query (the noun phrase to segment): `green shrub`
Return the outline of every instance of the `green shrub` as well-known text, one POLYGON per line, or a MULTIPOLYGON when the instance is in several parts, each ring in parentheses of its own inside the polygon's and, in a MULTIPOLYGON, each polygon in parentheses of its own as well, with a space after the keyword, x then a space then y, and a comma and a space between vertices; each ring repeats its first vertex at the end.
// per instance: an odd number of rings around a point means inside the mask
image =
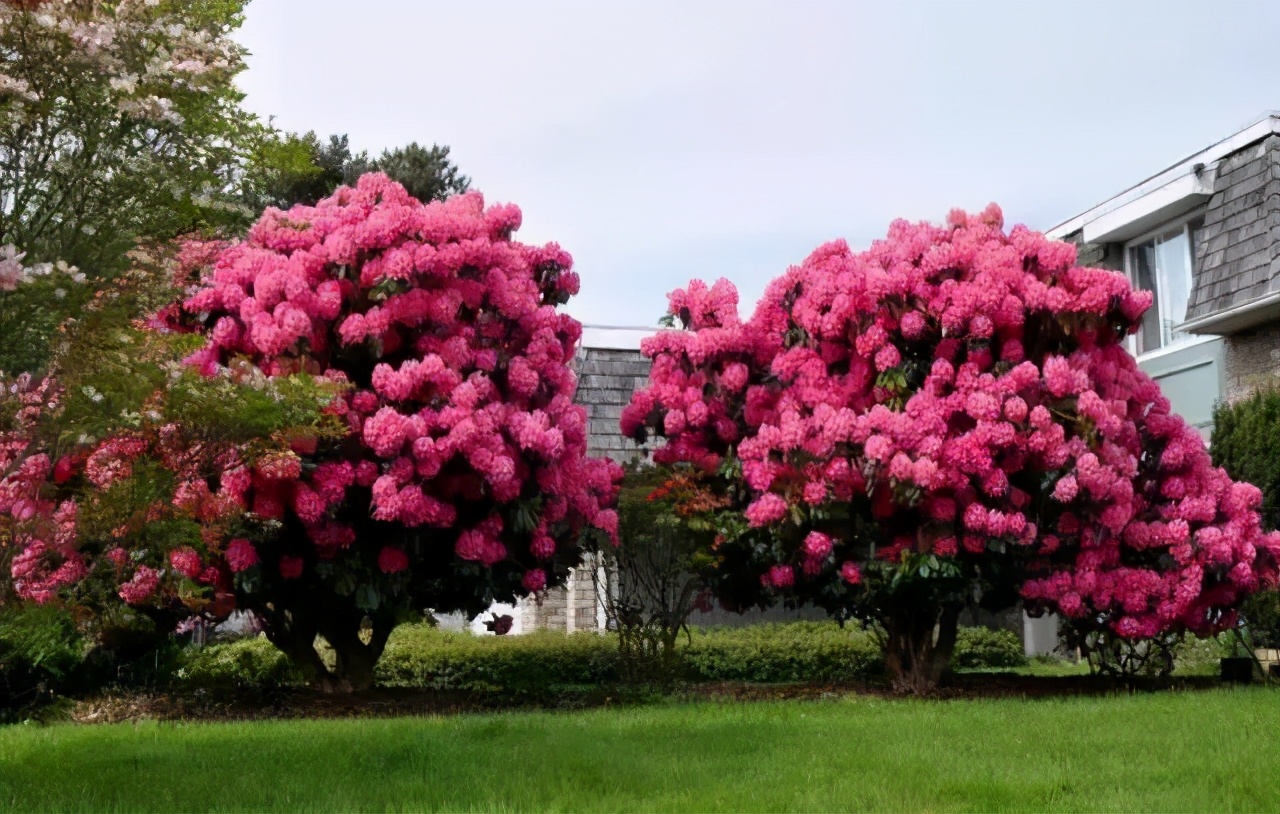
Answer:
POLYGON ((567 687, 593 686, 613 682, 617 677, 618 644, 615 637, 586 633, 567 635, 546 631, 514 636, 476 636, 469 633, 441 631, 426 625, 403 625, 394 631, 375 670, 378 683, 383 686, 499 693, 514 696, 539 696, 553 694, 567 687))
POLYGON ((995 630, 982 627, 964 627, 959 630, 952 660, 953 667, 959 669, 1020 667, 1028 665, 1023 644, 1016 634, 1006 629, 995 630))
MULTIPOLYGON (((551 698, 565 691, 612 684, 618 681, 618 642, 616 636, 587 633, 568 635, 547 631, 499 637, 444 631, 423 624, 402 625, 393 632, 375 672, 379 686, 487 693, 519 698, 551 698)), ((694 631, 678 650, 686 678, 695 681, 738 681, 768 683, 860 680, 877 674, 883 665, 879 647, 869 633, 830 622, 799 622, 694 631)), ((262 637, 184 650, 174 684, 182 688, 263 691, 300 683, 302 679, 283 655, 262 637)))
POLYGON ((190 689, 243 690, 263 692, 280 687, 302 683, 302 676, 285 655, 264 637, 252 637, 197 648, 193 647, 185 649, 180 658, 180 664, 174 676, 176 685, 190 689))
POLYGON ((1235 637, 1228 632, 1217 637, 1200 639, 1190 635, 1174 647, 1174 674, 1180 676, 1220 676, 1220 659, 1233 655, 1235 642, 1235 637))
POLYGON ((842 627, 834 622, 793 622, 782 624, 766 624, 737 628, 714 628, 692 632, 691 640, 680 651, 689 679, 704 681, 742 681, 764 683, 777 683, 801 681, 847 681, 864 679, 877 673, 882 667, 882 652, 870 634, 852 627, 842 627))
POLYGON ((1214 463, 1224 468, 1233 479, 1252 483, 1263 492, 1262 516, 1268 529, 1280 527, 1280 382, 1268 381, 1247 397, 1233 403, 1220 402, 1215 408, 1211 453, 1214 463))
POLYGON ((0 714, 30 706, 57 694, 66 692, 73 683, 84 661, 85 645, 73 618, 64 610, 51 606, 18 605, 3 610, 0 614, 0 714))
POLYGON ((1241 607, 1241 613, 1250 640, 1256 648, 1280 648, 1280 591, 1269 590, 1257 593, 1245 600, 1241 607))

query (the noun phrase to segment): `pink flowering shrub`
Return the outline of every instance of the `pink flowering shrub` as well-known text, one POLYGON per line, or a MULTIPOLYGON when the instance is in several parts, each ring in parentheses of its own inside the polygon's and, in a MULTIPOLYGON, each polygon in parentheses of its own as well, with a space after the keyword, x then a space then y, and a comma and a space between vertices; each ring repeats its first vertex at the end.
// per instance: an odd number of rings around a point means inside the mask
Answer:
POLYGON ((35 499, 40 517, 69 516, 65 543, 54 544, 55 526, 25 532, 14 543, 29 554, 18 593, 34 600, 57 589, 76 580, 58 570, 80 560, 74 500, 67 509, 38 495, 54 494, 58 478, 102 496, 162 466, 176 475, 171 497, 148 510, 155 522, 175 517, 202 529, 201 538, 150 559, 133 546, 145 532, 125 522, 114 536, 125 557, 100 554, 93 567, 111 571, 126 602, 163 604, 224 591, 233 599, 217 609, 248 608, 261 618, 269 638, 296 659, 320 670, 312 639, 322 634, 339 654, 338 673, 324 679, 333 689, 366 686, 391 626, 409 610, 478 611, 558 583, 578 560, 581 534, 616 539, 617 465, 586 458, 586 413, 572 402, 576 381, 570 365, 582 327, 557 308, 579 289, 569 255, 555 245, 529 246, 511 240, 521 215, 513 205, 487 207, 478 193, 424 206, 383 175, 371 174, 314 206, 267 211, 240 244, 189 247, 179 265, 208 266, 181 306, 164 309, 153 322, 153 330, 202 334, 206 341, 184 360, 185 370, 157 400, 159 420, 114 435, 54 464, 16 433, 12 436, 27 458, 19 472, 1 480, 0 514, 15 518, 35 499), (298 393, 324 395, 320 415, 298 419, 266 437, 202 437, 195 427, 164 419, 187 403, 183 382, 192 376, 270 413, 298 393), (359 638, 373 624, 372 640, 359 638))
POLYGON ((723 279, 710 288, 698 281, 670 295, 670 314, 685 330, 661 332, 642 346, 653 362, 649 388, 637 392, 621 419, 625 434, 665 438, 656 460, 693 466, 736 505, 718 516, 724 540, 717 548, 722 599, 734 606, 809 599, 840 615, 877 621, 889 635, 888 665, 909 685, 928 687, 946 666, 959 608, 978 591, 998 605, 1020 596, 1031 611, 1057 611, 1075 625, 1133 640, 1186 630, 1203 636, 1232 626, 1241 599, 1276 580, 1280 538, 1261 531, 1258 491, 1213 467, 1198 431, 1187 426, 1121 345, 1151 301, 1116 272, 1075 266, 1075 249, 1020 226, 1004 233, 1001 212, 994 205, 978 216, 954 212, 945 226, 894 222, 887 238, 856 254, 840 241, 825 245, 771 284, 752 318, 741 321, 735 289, 723 279))

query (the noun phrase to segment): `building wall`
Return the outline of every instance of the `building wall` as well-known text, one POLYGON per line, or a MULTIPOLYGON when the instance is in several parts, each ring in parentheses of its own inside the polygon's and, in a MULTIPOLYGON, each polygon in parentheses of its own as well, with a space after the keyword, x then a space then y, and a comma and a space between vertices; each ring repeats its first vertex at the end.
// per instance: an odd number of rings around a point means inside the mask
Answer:
POLYGON ((1269 379, 1280 377, 1280 324, 1270 324, 1251 330, 1235 334, 1225 339, 1225 385, 1223 398, 1229 401, 1235 401, 1247 395, 1260 384, 1269 379))

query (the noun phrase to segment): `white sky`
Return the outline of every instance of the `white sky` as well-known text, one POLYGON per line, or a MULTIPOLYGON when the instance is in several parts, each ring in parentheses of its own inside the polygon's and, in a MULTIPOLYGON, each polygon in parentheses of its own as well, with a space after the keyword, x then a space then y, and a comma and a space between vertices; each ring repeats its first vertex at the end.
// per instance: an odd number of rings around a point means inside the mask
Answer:
POLYGON ((1010 0, 1003 2, 592 2, 420 2, 413 0, 252 0, 240 38, 253 53, 241 82, 250 108, 288 130, 349 134, 354 148, 376 152, 413 141, 449 145, 456 163, 490 202, 515 201, 524 211, 524 242, 557 241, 572 253, 584 287, 568 309, 587 324, 652 325, 666 309, 665 293, 695 277, 734 280, 748 313, 768 281, 830 238, 845 237, 856 249, 883 235, 894 217, 940 221, 953 206, 976 210, 995 200, 1005 209, 1006 221, 1047 229, 1242 127, 1280 104, 1280 1, 1010 0))

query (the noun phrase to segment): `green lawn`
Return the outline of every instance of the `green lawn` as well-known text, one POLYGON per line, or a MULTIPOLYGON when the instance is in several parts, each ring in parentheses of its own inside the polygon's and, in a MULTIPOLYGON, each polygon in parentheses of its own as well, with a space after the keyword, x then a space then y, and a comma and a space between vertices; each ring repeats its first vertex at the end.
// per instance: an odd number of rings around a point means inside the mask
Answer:
POLYGON ((295 811, 304 810, 667 811, 743 810, 1076 811, 1275 811, 1280 762, 1280 692, 1244 689, 1099 698, 978 701, 893 701, 854 696, 829 701, 669 705, 563 713, 514 713, 412 719, 193 724, 15 726, 0 730, 0 808, 24 811, 295 811))

